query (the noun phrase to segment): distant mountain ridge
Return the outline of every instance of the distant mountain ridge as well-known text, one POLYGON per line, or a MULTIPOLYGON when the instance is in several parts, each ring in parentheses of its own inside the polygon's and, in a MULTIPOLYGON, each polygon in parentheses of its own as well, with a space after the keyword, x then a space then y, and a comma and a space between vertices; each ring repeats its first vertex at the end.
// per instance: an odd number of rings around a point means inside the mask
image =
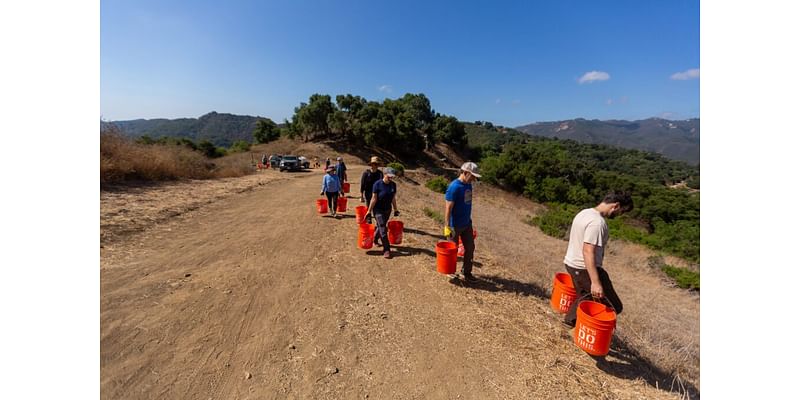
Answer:
POLYGON ((197 118, 161 119, 142 119, 102 122, 102 125, 112 124, 118 127, 126 136, 139 137, 146 135, 154 139, 161 137, 186 137, 196 141, 208 140, 217 146, 229 147, 234 141, 243 140, 249 142, 253 141, 253 131, 258 120, 265 117, 219 113, 213 111, 197 118))
POLYGON ((673 121, 659 118, 632 121, 620 120, 589 120, 578 118, 579 119, 549 122, 541 122, 520 126, 515 129, 531 135, 574 140, 584 143, 603 144, 620 147, 655 152, 672 159, 684 161, 697 166, 700 161, 700 118, 673 121))

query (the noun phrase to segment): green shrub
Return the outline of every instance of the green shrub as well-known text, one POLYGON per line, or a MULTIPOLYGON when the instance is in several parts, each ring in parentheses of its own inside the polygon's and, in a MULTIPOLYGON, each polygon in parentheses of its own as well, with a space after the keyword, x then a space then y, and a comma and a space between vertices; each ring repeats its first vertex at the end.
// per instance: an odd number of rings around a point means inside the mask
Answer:
POLYGON ((425 186, 431 190, 440 193, 446 193, 449 183, 444 177, 436 177, 426 182, 425 186))
POLYGON ((529 223, 538 227, 547 235, 562 239, 568 239, 569 231, 573 220, 576 214, 580 211, 580 207, 561 203, 550 203, 546 212, 530 219, 529 223))
POLYGON ((700 291, 700 274, 696 272, 687 269, 670 266, 665 264, 660 268, 664 273, 674 280, 677 285, 682 288, 700 291))
POLYGON ((399 176, 403 176, 404 174, 404 167, 401 163, 397 162, 394 162, 387 164, 387 167, 393 168, 397 171, 397 175, 399 176))
POLYGON ((424 214, 441 224, 444 225, 444 218, 442 214, 427 207, 426 206, 423 210, 424 214))
POLYGON ((235 153, 236 152, 245 152, 249 150, 250 148, 250 143, 247 142, 242 140, 238 140, 233 143, 230 147, 230 151, 235 153))

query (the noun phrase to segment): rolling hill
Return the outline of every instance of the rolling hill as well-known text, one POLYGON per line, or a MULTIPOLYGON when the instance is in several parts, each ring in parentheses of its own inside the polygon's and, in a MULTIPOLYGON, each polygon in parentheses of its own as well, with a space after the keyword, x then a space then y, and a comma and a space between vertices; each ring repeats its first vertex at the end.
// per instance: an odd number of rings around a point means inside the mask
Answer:
POLYGON ((626 148, 644 150, 658 153, 672 159, 684 161, 696 165, 700 163, 700 122, 698 118, 677 121, 655 118, 634 121, 618 120, 610 120, 604 121, 579 119, 549 122, 542 122, 525 125, 515 128, 520 131, 531 135, 575 140, 583 143, 602 144, 626 148))
POLYGON ((112 121, 102 123, 116 125, 126 136, 137 137, 146 135, 155 139, 162 137, 185 137, 197 141, 207 140, 218 146, 228 147, 237 140, 252 142, 253 138, 252 134, 257 120, 265 118, 257 116, 239 115, 224 113, 210 112, 198 118, 162 119, 144 119, 112 121))

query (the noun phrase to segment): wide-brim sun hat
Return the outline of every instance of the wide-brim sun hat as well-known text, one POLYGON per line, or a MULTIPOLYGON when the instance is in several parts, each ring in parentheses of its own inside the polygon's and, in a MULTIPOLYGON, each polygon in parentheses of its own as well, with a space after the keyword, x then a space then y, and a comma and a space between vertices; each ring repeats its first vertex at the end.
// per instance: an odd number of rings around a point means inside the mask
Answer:
POLYGON ((369 164, 380 164, 380 161, 378 157, 376 156, 372 156, 370 159, 369 164))
POLYGON ((326 169, 326 171, 335 171, 335 167, 333 166, 328 166, 326 169))

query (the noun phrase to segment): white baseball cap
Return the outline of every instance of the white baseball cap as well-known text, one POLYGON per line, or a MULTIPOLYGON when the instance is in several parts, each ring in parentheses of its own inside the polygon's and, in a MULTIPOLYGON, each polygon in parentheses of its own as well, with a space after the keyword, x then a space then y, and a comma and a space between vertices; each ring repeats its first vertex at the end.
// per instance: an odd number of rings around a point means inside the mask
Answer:
POLYGON ((478 178, 482 177, 481 176, 478 172, 478 167, 476 163, 472 162, 467 162, 462 165, 460 169, 463 171, 469 172, 469 173, 478 178))

